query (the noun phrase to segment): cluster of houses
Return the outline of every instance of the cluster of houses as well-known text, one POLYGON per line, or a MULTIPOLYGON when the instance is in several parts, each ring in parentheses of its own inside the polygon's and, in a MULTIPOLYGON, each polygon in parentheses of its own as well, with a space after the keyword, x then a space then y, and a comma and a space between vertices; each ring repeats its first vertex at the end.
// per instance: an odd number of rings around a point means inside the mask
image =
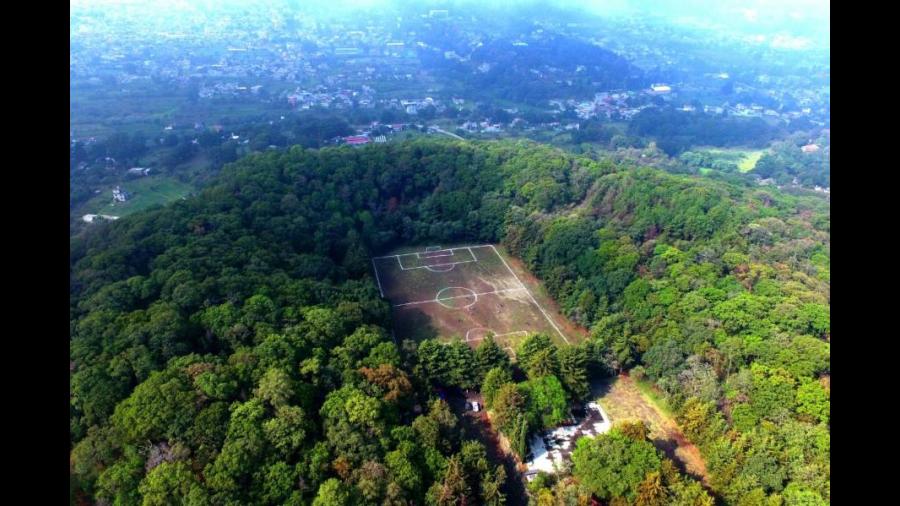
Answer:
POLYGON ((387 142, 387 136, 383 134, 379 134, 373 135, 373 131, 380 126, 385 126, 391 134, 398 133, 410 127, 410 125, 405 123, 401 123, 382 125, 377 121, 373 121, 369 128, 356 135, 335 138, 332 141, 339 144, 344 144, 354 146, 359 146, 368 144, 372 142, 377 143, 383 143, 387 142))
POLYGON ((292 109, 307 110, 316 107, 342 109, 352 108, 355 104, 361 107, 368 108, 374 107, 374 89, 365 85, 359 90, 342 89, 330 90, 324 86, 320 85, 310 90, 297 89, 286 96, 287 101, 292 109))
POLYGON ((117 185, 117 186, 113 188, 112 193, 114 202, 126 202, 130 198, 131 194, 117 185))
POLYGON ((233 82, 221 82, 203 86, 198 90, 198 97, 206 99, 226 97, 233 98, 250 94, 259 94, 263 86, 258 84, 250 86, 240 84, 233 82))
POLYGON ((567 107, 574 108, 578 117, 582 119, 588 119, 600 116, 611 118, 615 116, 626 119, 629 119, 648 106, 632 107, 627 104, 627 100, 636 94, 633 92, 626 92, 602 92, 595 94, 594 99, 589 101, 577 102, 573 100, 561 101, 563 100, 550 101, 558 106, 561 105, 563 110, 567 107))
MULTIPOLYGON (((458 126, 459 128, 467 132, 474 133, 497 133, 503 131, 503 124, 498 122, 483 121, 479 122, 467 121, 458 126)), ((518 118, 514 119, 514 123, 518 118)))

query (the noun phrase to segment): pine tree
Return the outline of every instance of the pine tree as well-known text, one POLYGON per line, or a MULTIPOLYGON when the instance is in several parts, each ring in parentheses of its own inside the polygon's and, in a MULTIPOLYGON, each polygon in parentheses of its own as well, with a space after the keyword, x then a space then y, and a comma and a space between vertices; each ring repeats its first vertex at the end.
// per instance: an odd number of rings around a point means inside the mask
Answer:
POLYGON ((510 366, 510 360, 508 355, 496 342, 493 337, 493 333, 488 333, 482 342, 475 351, 475 360, 479 371, 478 380, 480 384, 483 381, 487 372, 494 368, 501 368, 508 369, 510 366))
POLYGON ((557 354, 559 362, 559 377, 568 392, 576 399, 583 399, 587 397, 590 391, 587 370, 587 351, 583 346, 569 347, 559 349, 557 354))
POLYGON ((503 506, 506 502, 506 496, 502 490, 506 477, 505 469, 500 464, 494 468, 493 472, 486 472, 483 476, 481 482, 481 495, 484 506, 503 506))
POLYGON ((465 474, 460 457, 454 454, 447 462, 447 467, 444 479, 437 498, 437 501, 440 506, 454 506, 466 503, 470 492, 470 488, 467 482, 465 474))

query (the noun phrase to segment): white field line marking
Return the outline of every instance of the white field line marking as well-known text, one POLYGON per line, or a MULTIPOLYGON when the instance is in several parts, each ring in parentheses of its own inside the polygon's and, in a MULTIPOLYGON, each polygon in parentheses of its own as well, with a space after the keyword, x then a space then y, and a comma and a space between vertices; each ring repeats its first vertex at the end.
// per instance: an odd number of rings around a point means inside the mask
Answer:
POLYGON ((500 337, 515 334, 528 334, 528 331, 520 330, 522 331, 514 331, 506 333, 499 334, 495 334, 495 337, 500 337))
POLYGON ((456 264, 450 264, 448 269, 436 269, 432 268, 435 266, 425 266, 424 268, 429 271, 431 272, 440 273, 445 273, 450 271, 454 269, 455 265, 456 264))
MULTIPOLYGON (((486 330, 490 331, 492 329, 481 327, 477 327, 467 330, 465 337, 465 341, 468 342, 470 341, 469 335, 472 330, 486 330)), ((477 338, 480 339, 482 338, 477 338)))
MULTIPOLYGON (((406 271, 420 269, 426 269, 430 267, 457 266, 455 265, 477 262, 477 260, 467 260, 463 261, 446 263, 433 264, 414 267, 404 267, 401 261, 401 270, 406 271)), ((400 262, 399 257, 398 258, 398 262, 400 262)), ((441 270, 436 272, 442 272, 441 270)))
MULTIPOLYGON (((451 251, 467 249, 476 248, 493 248, 493 245, 489 244, 483 244, 481 245, 459 246, 460 247, 446 248, 440 251, 451 251)), ((374 260, 392 258, 400 256, 408 256, 415 255, 418 253, 427 253, 427 251, 418 251, 420 252, 415 252, 400 254, 388 255, 376 257, 373 257, 374 260)))
POLYGON ((435 298, 431 299, 404 303, 393 305, 396 307, 424 304, 429 303, 434 303, 447 300, 470 297, 474 296, 476 297, 480 296, 521 290, 525 287, 518 287, 520 288, 515 288, 479 293, 475 293, 463 295, 447 297, 443 297, 439 299, 435 298))
MULTIPOLYGON (((474 330, 486 330, 491 331, 491 329, 480 327, 476 327, 467 331, 465 338, 466 342, 473 342, 477 341, 482 340, 487 336, 487 331, 484 336, 478 337, 469 337, 470 332, 474 330)), ((515 334, 523 334, 527 335, 529 331, 522 330, 518 331, 514 331, 505 333, 496 334, 495 332, 494 337, 500 337, 507 336, 515 334)))
POLYGON ((454 256, 455 252, 451 249, 447 250, 439 250, 431 252, 426 251, 424 252, 416 252, 415 255, 418 259, 425 258, 437 258, 441 257, 454 256), (450 253, 443 253, 447 251, 450 253))
MULTIPOLYGON (((420 269, 430 267, 453 266, 459 264, 475 262, 478 261, 469 249, 469 251, 472 258, 471 260, 467 260, 455 262, 442 263, 412 267, 405 267, 402 262, 401 257, 408 256, 414 256, 418 259, 421 252, 393 255, 381 257, 375 257, 372 259, 396 258, 399 265, 402 271, 420 269)), ((468 249, 468 247, 461 247, 457 248, 452 248, 445 251, 450 251, 468 249)), ((453 256, 452 255, 441 255, 435 257, 439 258, 445 256, 453 256)))
POLYGON ((524 289, 531 299, 532 301, 539 309, 548 321, 567 344, 571 344, 563 334, 544 309, 535 299, 529 290, 525 286, 509 266, 493 245, 490 245, 494 252, 501 260, 508 270, 515 278, 519 283, 522 289, 524 289))
POLYGON ((372 259, 372 263, 379 290, 382 298, 384 298, 384 295, 378 272, 377 266, 376 265, 374 259, 372 259))
POLYGON ((439 291, 436 295, 434 300, 439 304, 449 309, 466 309, 472 306, 477 303, 478 297, 474 290, 464 287, 445 287, 439 291), (455 307, 446 305, 443 301, 446 300, 465 297, 466 296, 443 297, 439 296, 443 293, 448 290, 454 290, 452 289, 464 290, 468 292, 474 297, 474 300, 464 306, 459 307, 455 307))

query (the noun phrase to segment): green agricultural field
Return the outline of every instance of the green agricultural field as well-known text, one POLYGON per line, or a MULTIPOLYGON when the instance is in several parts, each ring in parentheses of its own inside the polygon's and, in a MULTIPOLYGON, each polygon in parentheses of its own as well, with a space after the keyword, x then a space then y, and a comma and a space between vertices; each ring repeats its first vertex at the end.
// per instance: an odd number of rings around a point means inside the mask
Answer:
POLYGON ((766 152, 766 150, 721 149, 706 149, 701 152, 709 154, 718 159, 728 162, 737 164, 739 171, 743 173, 751 171, 759 160, 766 152))
POLYGON ((78 216, 85 214, 104 214, 122 217, 158 204, 163 205, 177 200, 188 195, 193 190, 192 186, 167 176, 150 176, 139 179, 131 180, 120 185, 133 195, 125 202, 112 202, 112 186, 102 189, 100 193, 81 206, 77 211, 78 216))

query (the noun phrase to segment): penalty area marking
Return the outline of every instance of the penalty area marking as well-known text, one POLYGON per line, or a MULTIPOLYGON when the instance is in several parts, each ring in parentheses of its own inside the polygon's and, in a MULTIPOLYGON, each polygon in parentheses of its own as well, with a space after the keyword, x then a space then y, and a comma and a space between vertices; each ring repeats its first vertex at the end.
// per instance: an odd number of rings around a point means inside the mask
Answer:
POLYGON ((446 272, 453 269, 433 269, 437 268, 475 262, 479 261, 471 248, 491 247, 488 245, 479 245, 477 246, 467 246, 448 248, 437 250, 431 252, 425 251, 373 257, 372 260, 378 260, 392 258, 396 259, 401 270, 405 271, 419 269, 427 269, 433 272, 446 272), (468 250, 471 259, 452 262, 448 262, 429 265, 421 265, 412 267, 408 267, 403 264, 401 257, 414 257, 419 260, 432 258, 453 257, 456 250, 468 250), (429 255, 426 253, 438 253, 440 252, 450 252, 446 254, 429 255))
POLYGON ((416 257, 420 259, 424 258, 426 259, 433 258, 448 257, 456 255, 453 249, 447 249, 445 250, 439 250, 420 252, 415 253, 416 257))
POLYGON ((442 273, 451 271, 455 268, 456 264, 442 264, 434 266, 424 266, 425 269, 431 272, 442 273), (437 268, 442 267, 444 268, 437 268))
MULTIPOLYGON (((493 332, 492 329, 484 327, 475 327, 467 331, 465 337, 466 342, 472 342, 479 341, 484 339, 488 332, 493 332), (473 331, 477 331, 478 330, 486 330, 483 336, 479 337, 471 338, 469 334, 473 331)), ((502 337, 517 334, 522 334, 527 335, 529 331, 522 330, 518 331, 514 331, 505 333, 494 333, 494 337, 502 337)))

